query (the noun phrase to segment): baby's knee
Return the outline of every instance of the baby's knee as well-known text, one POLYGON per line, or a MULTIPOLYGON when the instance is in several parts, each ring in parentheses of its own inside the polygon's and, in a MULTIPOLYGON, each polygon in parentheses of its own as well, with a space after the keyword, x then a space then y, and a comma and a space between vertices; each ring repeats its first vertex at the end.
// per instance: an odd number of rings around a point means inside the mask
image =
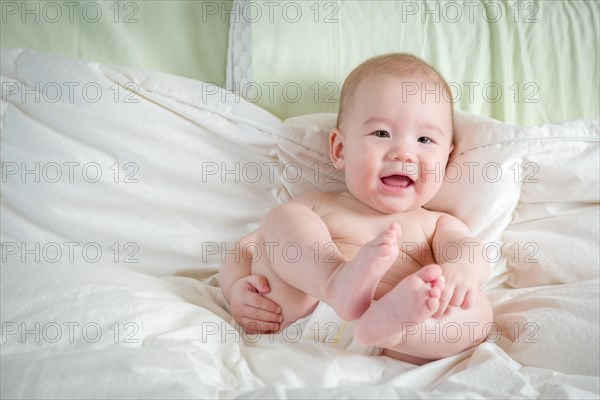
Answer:
POLYGON ((290 202, 291 203, 286 203, 273 208, 267 213, 266 218, 272 218, 276 219, 284 217, 293 217, 299 215, 305 215, 308 213, 312 214, 313 213, 312 209, 303 204, 290 202))
POLYGON ((261 223, 261 227, 263 230, 275 226, 279 226, 283 224, 288 226, 292 226, 292 224, 296 224, 306 222, 306 219, 315 215, 312 209, 303 204, 295 203, 285 203, 270 210, 264 217, 261 223))

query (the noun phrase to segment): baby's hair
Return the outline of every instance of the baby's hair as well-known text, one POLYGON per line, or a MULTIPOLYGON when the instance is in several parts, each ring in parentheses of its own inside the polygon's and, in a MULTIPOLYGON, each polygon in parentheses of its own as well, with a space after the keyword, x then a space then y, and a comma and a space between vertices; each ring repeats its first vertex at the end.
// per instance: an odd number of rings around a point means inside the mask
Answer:
POLYGON ((344 83, 341 92, 336 126, 340 129, 341 122, 347 111, 350 107, 354 93, 360 82, 373 75, 388 74, 403 77, 420 75, 442 84, 445 93, 444 98, 450 102, 452 116, 454 115, 452 94, 446 81, 438 71, 426 62, 419 58, 411 54, 405 53, 391 53, 369 58, 351 71, 344 83))

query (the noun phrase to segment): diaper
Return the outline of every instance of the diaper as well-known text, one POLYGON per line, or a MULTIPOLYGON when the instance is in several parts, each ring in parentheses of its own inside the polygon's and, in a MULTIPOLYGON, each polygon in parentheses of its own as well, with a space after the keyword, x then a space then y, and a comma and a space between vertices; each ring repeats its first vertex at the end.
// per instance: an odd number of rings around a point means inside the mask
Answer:
POLYGON ((296 321, 290 325, 281 332, 282 336, 287 340, 296 341, 300 338, 304 341, 311 341, 317 343, 321 343, 333 347, 365 355, 376 356, 381 355, 382 348, 374 346, 364 346, 355 342, 353 338, 353 328, 354 322, 346 321, 340 318, 337 314, 329 305, 324 302, 319 302, 316 309, 309 315, 296 321))

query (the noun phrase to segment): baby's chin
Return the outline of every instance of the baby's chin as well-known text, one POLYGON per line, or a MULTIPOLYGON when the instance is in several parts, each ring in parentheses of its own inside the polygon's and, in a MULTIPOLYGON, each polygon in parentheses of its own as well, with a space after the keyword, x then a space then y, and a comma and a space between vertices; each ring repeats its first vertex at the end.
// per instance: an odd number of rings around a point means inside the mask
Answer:
POLYGON ((387 195, 380 193, 374 195, 372 194, 358 192, 354 192, 351 187, 346 189, 345 193, 370 208, 383 214, 397 214, 422 209, 423 207, 433 196, 415 196, 387 195))
POLYGON ((391 201, 381 202, 371 202, 367 201, 366 203, 372 208, 381 213, 386 214, 396 214, 408 212, 416 210, 421 209, 425 203, 421 204, 421 203, 402 204, 402 202, 395 202, 391 201))

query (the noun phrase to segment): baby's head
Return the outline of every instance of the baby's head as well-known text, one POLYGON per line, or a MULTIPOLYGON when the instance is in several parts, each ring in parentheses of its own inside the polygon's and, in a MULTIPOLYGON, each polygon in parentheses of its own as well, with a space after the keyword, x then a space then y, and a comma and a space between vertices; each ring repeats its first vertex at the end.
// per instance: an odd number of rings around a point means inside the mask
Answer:
MULTIPOLYGON (((340 129, 343 120, 351 106, 357 88, 361 82, 370 77, 385 75, 391 75, 400 78, 409 78, 416 77, 425 78, 431 84, 425 87, 426 90, 431 90, 435 85, 436 95, 441 97, 449 103, 451 113, 453 117, 453 100, 451 91, 446 81, 437 70, 427 63, 414 55, 406 53, 391 53, 370 58, 365 61, 355 68, 345 79, 341 92, 336 126, 340 129)), ((415 88, 414 85, 407 84, 404 91, 406 96, 414 95, 421 96, 421 87, 416 88, 418 93, 411 94, 415 88)), ((432 92, 424 97, 434 96, 432 92)), ((414 83, 418 82, 413 80, 414 83)))
POLYGON ((369 59, 353 70, 347 78, 342 88, 337 126, 330 134, 330 158, 339 169, 344 169, 348 191, 361 201, 378 210, 387 213, 408 211, 420 207, 430 200, 440 188, 449 155, 452 150, 453 124, 453 101, 447 83, 435 69, 416 57, 408 54, 389 54, 369 59))

